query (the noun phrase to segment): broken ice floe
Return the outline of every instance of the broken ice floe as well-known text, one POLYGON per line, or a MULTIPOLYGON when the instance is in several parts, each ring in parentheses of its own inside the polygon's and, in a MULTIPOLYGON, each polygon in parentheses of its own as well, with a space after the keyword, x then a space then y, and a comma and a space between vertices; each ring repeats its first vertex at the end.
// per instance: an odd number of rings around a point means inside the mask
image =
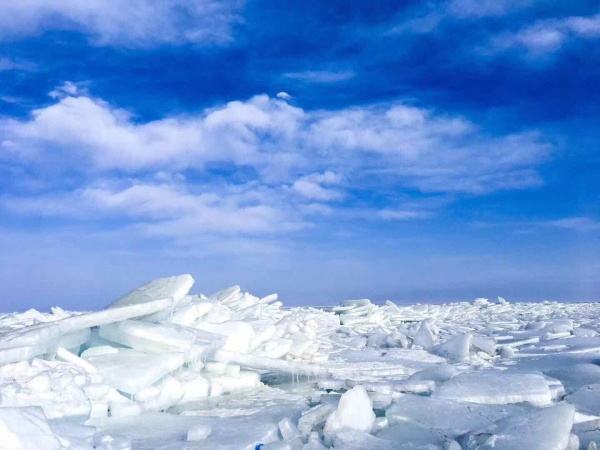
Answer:
POLYGON ((600 349, 599 304, 513 303, 483 299, 443 305, 398 305, 389 301, 379 306, 366 299, 346 301, 336 308, 284 307, 275 294, 258 298, 234 286, 208 296, 189 294, 194 281, 190 275, 157 279, 116 300, 100 312, 74 313, 57 308, 46 314, 34 310, 0 316, 0 447, 10 449, 263 449, 318 450, 326 448, 361 449, 461 449, 489 448, 592 449, 600 442, 600 349))

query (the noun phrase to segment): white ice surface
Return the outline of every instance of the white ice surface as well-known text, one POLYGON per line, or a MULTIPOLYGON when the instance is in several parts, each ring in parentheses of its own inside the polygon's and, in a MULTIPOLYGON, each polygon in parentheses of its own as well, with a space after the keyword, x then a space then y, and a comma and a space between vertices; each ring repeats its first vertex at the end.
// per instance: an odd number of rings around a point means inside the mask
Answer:
POLYGON ((0 412, 0 442, 17 442, 16 448, 55 448, 111 450, 255 449, 322 450, 326 448, 412 450, 496 448, 585 449, 600 445, 600 303, 514 303, 486 300, 435 305, 429 304, 399 305, 389 301, 380 306, 365 299, 349 300, 334 308, 285 307, 275 294, 257 297, 234 286, 210 295, 189 295, 192 277, 185 275, 155 280, 135 290, 102 311, 78 313, 54 307, 49 314, 31 310, 21 313, 0 315, 0 412))

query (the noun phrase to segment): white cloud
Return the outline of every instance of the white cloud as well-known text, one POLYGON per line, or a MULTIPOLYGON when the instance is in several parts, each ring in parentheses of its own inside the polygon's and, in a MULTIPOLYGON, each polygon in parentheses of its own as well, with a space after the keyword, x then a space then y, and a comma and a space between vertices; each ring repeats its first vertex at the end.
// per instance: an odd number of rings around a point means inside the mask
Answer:
POLYGON ((302 228, 305 224, 293 210, 283 203, 281 196, 255 184, 243 185, 207 186, 194 193, 185 184, 157 183, 134 181, 125 185, 121 183, 98 183, 62 194, 43 195, 27 198, 6 196, 0 197, 0 207, 13 213, 29 215, 67 217, 83 220, 106 218, 124 219, 137 225, 146 234, 172 237, 199 236, 207 234, 233 235, 274 234, 302 228))
MULTIPOLYGON (((488 56, 512 49, 520 49, 525 51, 528 56, 537 57, 552 54, 559 50, 566 44, 575 40, 590 40, 600 38, 600 14, 586 16, 569 16, 535 21, 520 29, 502 31, 481 45, 475 47, 479 55, 488 56)), ((488 17, 501 17, 530 7, 536 3, 530 0, 450 0, 442 4, 433 4, 427 3, 408 18, 404 19, 389 30, 388 34, 414 33, 422 34, 435 32, 439 26, 449 21, 466 20, 477 20, 488 17)))
POLYGON ((296 180, 292 185, 292 190, 298 194, 310 200, 323 201, 328 201, 341 199, 343 195, 339 190, 325 186, 337 185, 341 180, 341 177, 337 174, 331 171, 325 171, 327 172, 307 175, 296 180))
POLYGON ((478 194, 502 189, 523 188, 539 185, 541 181, 534 168, 547 157, 550 148, 537 133, 527 132, 494 137, 485 135, 472 123, 462 118, 441 116, 420 108, 398 104, 385 108, 353 108, 346 110, 318 114, 318 119, 312 124, 307 138, 312 145, 330 159, 329 167, 336 167, 332 161, 343 167, 361 165, 353 168, 365 174, 391 177, 406 186, 414 187, 425 192, 466 192, 478 194))
POLYGON ((141 235, 165 237, 172 240, 201 240, 211 236, 226 236, 234 242, 236 236, 268 236, 312 226, 314 220, 403 220, 429 218, 440 206, 404 202, 399 206, 383 206, 378 210, 352 202, 352 196, 361 189, 383 194, 416 189, 426 193, 456 193, 483 194, 497 190, 527 188, 542 183, 536 168, 547 158, 550 147, 533 131, 491 137, 465 118, 440 114, 430 110, 400 103, 324 111, 303 110, 279 99, 258 95, 246 101, 235 101, 194 114, 168 117, 151 121, 139 121, 127 111, 90 96, 82 87, 67 83, 55 91, 55 103, 33 111, 28 119, 0 119, 0 161, 5 166, 47 171, 53 182, 23 191, 15 183, 13 192, 0 196, 0 209, 12 214, 65 218, 82 221, 104 220, 135 228, 141 235), (244 184, 212 172, 214 163, 232 173, 244 167, 249 174, 244 184), (180 172, 190 170, 189 179, 180 172))
POLYGON ((503 33, 492 40, 491 51, 500 51, 515 48, 520 48, 528 51, 531 56, 538 56, 553 53, 560 49, 568 42, 578 39, 585 39, 589 40, 600 38, 600 14, 592 16, 573 16, 557 19, 541 20, 514 32, 503 33))
POLYGON ((318 200, 332 200, 341 198, 341 193, 329 185, 335 184, 332 174, 359 183, 366 177, 377 177, 381 185, 392 183, 429 192, 459 192, 480 193, 539 185, 541 181, 535 168, 547 158, 550 148, 536 132, 526 132, 490 137, 467 119, 438 114, 433 111, 399 103, 324 111, 305 110, 262 94, 245 101, 236 101, 192 115, 174 116, 147 122, 137 121, 130 113, 72 89, 64 90, 56 103, 33 111, 29 120, 0 120, 0 129, 5 139, 0 145, 0 157, 14 162, 20 158, 23 164, 51 164, 90 173, 116 169, 134 174, 143 171, 175 172, 184 169, 204 170, 213 163, 253 167, 261 181, 270 184, 292 181, 293 190, 307 198, 318 200))
POLYGON ((572 32, 581 37, 588 38, 596 38, 600 37, 600 14, 588 17, 582 16, 574 16, 564 19, 564 26, 572 32))
MULTIPOLYGON (((89 161, 98 169, 116 169, 131 171, 168 166, 169 170, 185 167, 202 167, 209 162, 230 162, 241 165, 285 164, 298 157, 282 149, 270 158, 265 154, 269 152, 269 139, 280 145, 296 133, 302 111, 281 101, 275 101, 265 96, 257 96, 246 102, 232 102, 220 108, 216 108, 194 116, 176 116, 139 124, 127 111, 113 107, 99 99, 76 95, 63 97, 55 104, 33 111, 29 121, 7 120, 0 122, 0 129, 5 132, 7 146, 22 148, 24 154, 32 160, 47 152, 69 152, 89 161)), ((60 94, 69 94, 63 88, 60 94)))
POLYGON ((284 91, 283 91, 276 93, 276 97, 283 100, 291 100, 292 98, 292 96, 288 93, 284 91))
POLYGON ((148 46, 169 43, 223 43, 232 40, 232 26, 240 20, 237 13, 241 6, 240 0, 166 0, 154 2, 143 0, 21 0, 0 2, 0 38, 8 39, 41 33, 47 30, 77 30, 89 35, 96 45, 148 46))
POLYGON ((439 208, 435 205, 411 205, 403 201, 401 207, 384 207, 378 210, 346 200, 361 188, 380 195, 408 188, 428 193, 459 193, 480 194, 505 189, 521 189, 541 184, 536 168, 547 158, 550 147, 533 131, 491 137, 469 120, 397 102, 384 105, 313 111, 289 105, 286 101, 261 95, 184 116, 171 116, 147 122, 137 120, 131 113, 93 97, 78 85, 66 84, 55 91, 55 102, 33 111, 28 119, 0 119, 0 162, 6 165, 52 172, 54 192, 44 192, 44 186, 26 194, 15 187, 15 193, 0 196, 0 209, 13 215, 42 216, 89 222, 105 220, 134 230, 142 236, 167 238, 172 241, 218 242, 224 235, 231 243, 244 236, 263 240, 279 233, 288 233, 334 217, 340 220, 403 220, 428 218, 439 208), (231 174, 242 168, 252 168, 248 181, 241 183, 215 178, 211 164, 227 167, 231 174), (62 174, 69 174, 69 182, 63 183, 62 174), (189 179, 180 172, 191 170, 189 179))

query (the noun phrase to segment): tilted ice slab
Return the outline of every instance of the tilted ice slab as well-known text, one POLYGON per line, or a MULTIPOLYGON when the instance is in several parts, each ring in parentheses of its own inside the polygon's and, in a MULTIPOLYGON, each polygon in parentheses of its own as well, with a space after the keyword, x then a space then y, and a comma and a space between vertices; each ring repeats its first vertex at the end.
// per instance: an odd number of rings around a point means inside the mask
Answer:
POLYGON ((148 352, 177 352, 184 353, 188 359, 198 359, 204 353, 210 349, 215 350, 221 343, 218 336, 209 336, 195 330, 171 324, 160 324, 136 320, 127 320, 99 327, 99 336, 109 341, 141 351, 148 352))
POLYGON ((109 309, 100 311, 75 315, 51 322, 41 323, 32 326, 6 332, 0 335, 0 364, 29 359, 36 356, 55 351, 58 346, 64 346, 59 341, 61 337, 93 327, 121 321, 137 317, 150 315, 171 307, 187 294, 193 283, 193 279, 189 274, 176 277, 166 278, 153 281, 137 289, 111 305, 109 309))
POLYGON ((509 372, 491 369, 457 375, 440 386, 433 395, 438 398, 486 404, 505 404, 526 402, 536 406, 544 406, 552 403, 553 393, 550 388, 548 379, 541 374, 509 372))
POLYGON ((194 284, 194 280, 192 276, 188 274, 175 276, 156 279, 144 285, 137 288, 111 304, 109 307, 112 308, 132 305, 145 304, 153 301, 157 299, 171 299, 174 306, 182 300, 188 293, 194 284))
POLYGON ((181 353, 160 353, 150 354, 128 349, 120 349, 115 353, 102 354, 89 356, 86 360, 96 368, 106 383, 122 392, 134 394, 156 382, 166 375, 182 366, 185 361, 185 355, 181 353))

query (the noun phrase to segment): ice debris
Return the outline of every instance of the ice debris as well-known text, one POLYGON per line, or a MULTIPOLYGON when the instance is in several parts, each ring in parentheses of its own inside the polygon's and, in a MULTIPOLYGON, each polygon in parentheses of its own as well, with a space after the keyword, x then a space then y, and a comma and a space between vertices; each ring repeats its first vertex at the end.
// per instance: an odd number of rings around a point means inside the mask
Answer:
POLYGON ((0 315, 0 447, 13 450, 96 449, 260 449, 317 450, 328 448, 363 449, 595 449, 600 443, 600 325, 600 303, 511 303, 500 297, 495 302, 485 299, 440 305, 399 305, 389 301, 379 305, 367 299, 349 300, 336 307, 284 307, 275 293, 260 298, 233 286, 210 295, 190 294, 194 280, 189 274, 154 280, 111 303, 104 311, 69 312, 55 306, 49 314, 31 310, 21 313, 0 315))

